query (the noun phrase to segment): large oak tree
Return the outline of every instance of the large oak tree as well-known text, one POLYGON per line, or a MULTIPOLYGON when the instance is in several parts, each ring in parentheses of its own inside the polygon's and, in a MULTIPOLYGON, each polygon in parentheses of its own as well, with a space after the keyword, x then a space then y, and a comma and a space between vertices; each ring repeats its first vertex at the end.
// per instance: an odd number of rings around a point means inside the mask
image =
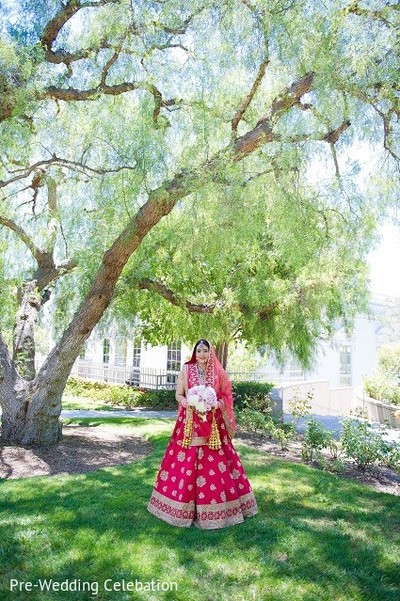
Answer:
POLYGON ((0 354, 0 395, 3 439, 16 444, 49 444, 60 439, 61 396, 68 376, 81 348, 115 296, 115 311, 142 316, 149 339, 165 338, 188 324, 187 339, 204 329, 222 342, 234 335, 282 351, 288 348, 306 362, 319 336, 328 333, 335 319, 351 317, 362 305, 366 286, 365 254, 370 247, 380 207, 394 196, 397 184, 399 95, 398 4, 382 2, 232 0, 150 1, 106 0, 27 2, 4 4, 0 59, 0 133, 2 144, 0 171, 0 275, 2 280, 0 354), (68 322, 38 373, 34 371, 35 324, 51 296, 57 323, 68 322), (360 175, 360 162, 373 149, 368 176, 360 175))

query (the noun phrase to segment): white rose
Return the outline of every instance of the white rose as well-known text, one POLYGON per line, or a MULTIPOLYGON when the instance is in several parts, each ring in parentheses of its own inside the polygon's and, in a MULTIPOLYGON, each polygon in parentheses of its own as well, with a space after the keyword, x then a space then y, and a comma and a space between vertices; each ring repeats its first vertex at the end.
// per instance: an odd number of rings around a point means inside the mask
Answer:
POLYGON ((195 403, 195 407, 197 409, 195 410, 202 411, 203 407, 203 403, 200 400, 198 396, 195 403))
POLYGON ((194 406, 196 406, 197 401, 198 403, 199 396, 197 395, 192 394, 190 395, 189 395, 187 400, 189 405, 194 406))

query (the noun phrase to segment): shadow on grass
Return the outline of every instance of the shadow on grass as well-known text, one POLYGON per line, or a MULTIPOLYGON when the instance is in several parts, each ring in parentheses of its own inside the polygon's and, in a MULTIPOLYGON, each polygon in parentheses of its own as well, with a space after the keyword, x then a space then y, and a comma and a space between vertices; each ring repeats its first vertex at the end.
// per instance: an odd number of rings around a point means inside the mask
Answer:
MULTIPOLYGON (((160 593, 134 593, 124 598, 102 591, 97 599, 154 599, 206 601, 215 598, 215 590, 221 600, 264 599, 275 601, 328 601, 334 600, 397 601, 400 595, 398 579, 399 533, 399 499, 304 465, 284 462, 242 445, 237 447, 254 488, 259 507, 259 514, 240 525, 213 531, 171 527, 147 513, 146 508, 158 467, 168 441, 171 423, 158 423, 161 432, 148 436, 155 446, 153 454, 136 463, 70 477, 34 478, 2 485, 0 534, 1 568, 5 576, 29 580, 47 577, 59 581, 76 578, 89 581, 110 579, 177 581, 179 591, 160 593)), ((94 598, 90 596, 69 592, 68 599, 94 598)), ((9 599, 26 598, 17 596, 8 592, 9 599)))

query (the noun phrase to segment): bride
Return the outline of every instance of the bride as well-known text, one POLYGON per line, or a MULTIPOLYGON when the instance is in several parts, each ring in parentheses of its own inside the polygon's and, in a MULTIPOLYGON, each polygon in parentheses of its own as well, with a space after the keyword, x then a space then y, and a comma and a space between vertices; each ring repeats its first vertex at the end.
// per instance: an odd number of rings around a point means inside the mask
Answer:
POLYGON ((201 529, 216 529, 240 523, 257 513, 257 504, 252 489, 231 439, 236 430, 231 383, 220 363, 213 348, 207 340, 201 339, 195 344, 191 359, 185 363, 177 381, 176 398, 179 404, 178 417, 158 473, 155 485, 148 506, 150 513, 174 526, 189 527, 193 524, 201 529), (202 415, 187 402, 192 398, 190 390, 199 386, 214 388, 217 400, 217 407, 202 415))

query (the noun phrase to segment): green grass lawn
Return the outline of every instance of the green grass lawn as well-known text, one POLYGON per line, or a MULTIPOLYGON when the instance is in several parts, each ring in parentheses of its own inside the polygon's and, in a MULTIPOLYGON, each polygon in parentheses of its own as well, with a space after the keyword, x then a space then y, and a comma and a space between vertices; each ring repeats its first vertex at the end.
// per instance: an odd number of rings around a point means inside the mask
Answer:
POLYGON ((152 454, 139 462, 80 475, 43 477, 2 482, 0 508, 0 563, 2 600, 115 599, 190 601, 350 601, 397 601, 400 597, 400 532, 400 498, 376 492, 356 483, 305 465, 282 461, 239 443, 237 447, 254 488, 259 506, 259 514, 239 525, 217 531, 204 531, 171 527, 147 513, 146 507, 173 423, 169 420, 124 420, 78 420, 83 424, 115 423, 135 425, 135 431, 149 438, 155 446, 152 454), (10 592, 10 578, 36 583, 40 579, 64 580, 98 583, 98 593, 82 592, 10 592), (144 586, 146 582, 177 582, 177 591, 107 592, 102 585, 107 578, 116 583, 140 581, 144 586))
MULTIPOLYGON (((118 407, 104 401, 97 401, 86 397, 64 394, 62 401, 62 409, 81 410, 114 410, 118 407)), ((119 409, 126 409, 123 407, 119 407, 119 409)))

